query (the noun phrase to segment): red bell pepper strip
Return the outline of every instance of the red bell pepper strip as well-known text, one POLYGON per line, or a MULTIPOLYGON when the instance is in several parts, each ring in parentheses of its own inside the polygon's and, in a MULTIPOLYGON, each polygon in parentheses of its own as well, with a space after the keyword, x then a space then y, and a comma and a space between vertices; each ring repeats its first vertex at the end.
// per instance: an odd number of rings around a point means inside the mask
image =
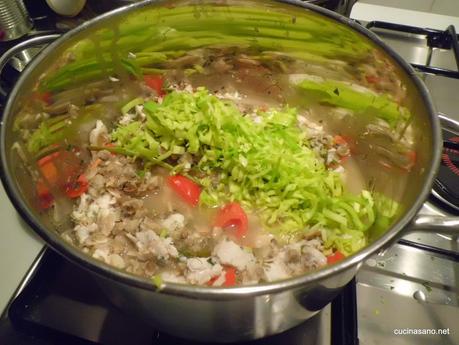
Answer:
POLYGON ((236 268, 231 266, 226 266, 224 267, 225 275, 225 281, 223 284, 223 286, 235 286, 236 284, 236 268))
MULTIPOLYGON (((116 146, 116 144, 111 142, 112 143, 107 143, 105 146, 105 147, 110 148, 115 148, 116 146)), ((111 150, 111 155, 114 156, 116 156, 117 153, 112 151, 111 150)))
POLYGON ((380 78, 374 75, 366 75, 365 77, 366 81, 370 84, 376 84, 380 82, 380 78))
POLYGON ((66 184, 65 188, 65 192, 68 197, 71 198, 76 198, 80 196, 88 190, 89 184, 87 179, 85 175, 83 174, 78 177, 76 181, 72 182, 66 184))
POLYGON ((410 150, 405 154, 406 158, 407 156, 408 164, 402 168, 406 170, 407 170, 409 173, 416 163, 417 159, 417 156, 416 151, 410 150))
POLYGON ((169 176, 167 181, 169 185, 183 200, 189 204, 194 207, 198 205, 201 191, 201 187, 188 178, 184 176, 180 175, 176 175, 174 176, 169 176))
POLYGON ((240 205, 236 201, 228 204, 221 208, 216 218, 214 225, 218 227, 224 228, 235 227, 236 229, 235 235, 239 238, 241 238, 247 234, 248 228, 248 218, 246 214, 240 205))
POLYGON ((51 193, 42 179, 39 179, 36 185, 36 192, 38 197, 38 201, 40 209, 45 210, 51 207, 53 203, 54 199, 53 195, 51 193))
POLYGON ((46 105, 50 105, 52 102, 52 93, 50 92, 44 91, 46 92, 38 92, 38 91, 32 96, 38 100, 45 103, 46 105))
POLYGON ((381 159, 379 162, 379 164, 389 171, 394 171, 394 169, 396 169, 401 172, 406 173, 410 172, 415 165, 417 161, 417 155, 416 151, 411 150, 403 154, 404 158, 405 157, 406 164, 402 165, 398 164, 398 165, 391 164, 381 159))
POLYGON ((44 210, 50 208, 54 200, 54 198, 46 184, 55 185, 57 183, 59 176, 57 169, 53 161, 59 156, 59 152, 55 152, 43 157, 37 161, 37 164, 42 176, 37 182, 36 187, 36 192, 38 197, 39 207, 44 210))
MULTIPOLYGON (((223 268, 225 276, 225 280, 222 285, 228 287, 237 285, 236 284, 236 268, 231 266, 224 266, 223 268)), ((207 283, 207 285, 212 286, 217 279, 218 279, 218 276, 210 279, 207 283)))
POLYGON ((327 263, 330 265, 342 260, 345 258, 345 257, 346 256, 339 251, 335 251, 334 253, 328 256, 327 257, 327 263))
POLYGON ((343 136, 339 135, 335 135, 334 138, 334 143, 338 145, 347 145, 348 143, 347 141, 343 136))
POLYGON ((164 79, 161 76, 157 75, 145 75, 144 78, 145 84, 149 87, 155 91, 158 96, 162 96, 165 94, 163 90, 164 79))
POLYGON ((59 178, 59 174, 56 166, 54 161, 60 154, 59 152, 55 152, 41 158, 37 163, 41 173, 44 178, 48 183, 53 185, 56 184, 59 178))
MULTIPOLYGON (((351 155, 353 148, 350 143, 350 138, 343 136, 339 135, 335 135, 333 139, 333 144, 336 145, 347 145, 349 149, 349 154, 342 156, 340 156, 340 158, 339 163, 342 164, 346 162, 349 158, 351 155)), ((337 167, 336 164, 332 164, 331 166, 330 164, 330 168, 335 168, 337 167)))
POLYGON ((78 175, 79 168, 77 163, 78 159, 74 152, 62 151, 57 151, 55 152, 43 157, 37 161, 37 164, 42 176, 37 182, 36 189, 40 209, 47 209, 52 206, 54 198, 49 189, 48 186, 59 188, 64 191, 69 198, 75 198, 87 191, 89 184, 85 176, 83 175, 78 175))

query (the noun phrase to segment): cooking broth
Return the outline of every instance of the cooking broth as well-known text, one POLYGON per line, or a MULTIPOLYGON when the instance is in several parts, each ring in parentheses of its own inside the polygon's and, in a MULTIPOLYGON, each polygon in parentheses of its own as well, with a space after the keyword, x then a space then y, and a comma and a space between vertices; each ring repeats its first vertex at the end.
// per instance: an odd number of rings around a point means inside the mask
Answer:
MULTIPOLYGON (((312 41, 296 25, 315 26, 315 17, 289 19, 285 24, 290 30, 278 50, 265 46, 280 32, 266 18, 259 23, 256 44, 231 42, 248 34, 247 26, 229 27, 235 31, 224 40, 219 36, 228 33, 211 17, 205 16, 202 23, 216 26, 216 37, 208 37, 197 24, 182 17, 190 8, 181 6, 163 11, 159 27, 145 27, 126 21, 111 31, 102 31, 73 47, 41 78, 39 87, 17 116, 16 128, 20 138, 14 146, 34 183, 32 188, 36 207, 58 230, 64 239, 93 257, 122 270, 159 281, 216 286, 229 286, 274 281, 302 274, 331 264, 365 247, 371 229, 386 227, 400 212, 398 202, 403 195, 409 174, 416 162, 409 111, 406 107, 406 90, 390 60, 368 44, 356 45, 354 34, 343 30, 346 43, 355 49, 337 44, 338 58, 312 41), (299 52, 297 44, 304 41, 309 50, 299 52), (162 31, 168 24, 174 29, 162 31)), ((334 28, 324 25, 324 32, 334 28)), ((243 24, 252 19, 243 17, 243 24)))

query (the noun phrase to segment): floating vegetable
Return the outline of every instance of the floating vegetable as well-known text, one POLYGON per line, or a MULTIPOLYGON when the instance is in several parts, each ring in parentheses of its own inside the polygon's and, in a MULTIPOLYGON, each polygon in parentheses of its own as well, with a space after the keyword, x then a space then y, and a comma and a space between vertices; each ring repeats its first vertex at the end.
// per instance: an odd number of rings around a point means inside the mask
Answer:
POLYGON ((398 104, 387 95, 376 94, 369 90, 366 90, 359 86, 358 90, 356 87, 343 82, 332 80, 322 80, 304 79, 297 84, 298 88, 308 93, 317 97, 320 102, 352 110, 359 114, 366 114, 366 116, 372 116, 383 120, 393 127, 406 120, 411 116, 408 109, 398 104))
POLYGON ((181 175, 172 176, 168 177, 168 185, 186 202, 192 206, 196 206, 199 202, 199 198, 201 191, 200 187, 195 183, 186 177, 181 175))
POLYGON ((338 250, 331 255, 327 256, 327 262, 329 265, 334 264, 344 259, 345 259, 345 255, 343 254, 338 250))
POLYGON ((233 203, 228 204, 221 208, 218 214, 214 224, 216 226, 231 231, 231 232, 235 230, 235 236, 239 238, 243 237, 247 234, 248 228, 248 218, 245 212, 241 206, 237 203, 233 202, 233 203))

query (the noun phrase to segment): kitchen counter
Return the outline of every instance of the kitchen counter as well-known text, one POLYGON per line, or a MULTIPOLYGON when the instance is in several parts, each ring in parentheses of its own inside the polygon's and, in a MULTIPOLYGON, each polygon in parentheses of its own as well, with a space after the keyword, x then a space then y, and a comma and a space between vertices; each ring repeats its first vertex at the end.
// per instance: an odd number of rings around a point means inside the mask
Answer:
POLYGON ((38 254, 42 250, 44 243, 32 231, 24 221, 20 217, 12 205, 6 194, 2 184, 0 184, 0 219, 1 223, 0 228, 1 239, 0 242, 0 314, 1 314, 31 266, 38 254))
POLYGON ((374 21, 382 21, 392 23, 398 23, 411 26, 415 26, 443 30, 449 25, 454 25, 459 28, 459 0, 359 0, 353 6, 351 13, 351 18, 367 22, 374 21))

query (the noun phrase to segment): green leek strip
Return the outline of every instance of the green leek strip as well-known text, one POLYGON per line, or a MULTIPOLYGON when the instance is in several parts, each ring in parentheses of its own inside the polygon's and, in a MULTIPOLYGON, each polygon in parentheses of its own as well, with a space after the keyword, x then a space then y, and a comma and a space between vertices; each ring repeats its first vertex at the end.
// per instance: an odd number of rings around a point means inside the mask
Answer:
POLYGON ((130 101, 121 108, 121 113, 124 114, 128 113, 129 111, 139 105, 142 105, 144 102, 143 98, 139 97, 130 101))
POLYGON ((302 81, 297 85, 299 89, 309 93, 318 97, 320 102, 352 110, 358 113, 362 113, 379 118, 385 121, 390 125, 394 127, 401 122, 407 120, 410 116, 409 110, 401 106, 392 100, 389 96, 376 94, 369 92, 365 92, 354 89, 349 85, 342 82, 332 80, 316 81, 306 79, 302 81))
MULTIPOLYGON (((326 37, 331 40, 335 37, 339 37, 348 42, 354 40, 360 40, 356 33, 352 30, 343 26, 339 27, 332 21, 323 20, 309 14, 302 15, 296 12, 292 13, 277 11, 273 14, 272 10, 266 10, 266 8, 252 8, 244 6, 231 6, 231 8, 203 7, 199 10, 194 6, 181 6, 173 9, 157 9, 150 11, 145 11, 137 16, 133 15, 128 20, 121 23, 119 30, 123 35, 136 37, 146 31, 155 29, 158 25, 167 26, 172 26, 180 28, 180 25, 188 25, 196 23, 198 25, 210 24, 218 18, 220 24, 222 20, 229 25, 227 26, 236 28, 245 23, 253 26, 262 27, 277 28, 285 32, 302 31, 307 31, 313 33, 315 37, 326 37)), ((97 35, 97 41, 110 41, 117 37, 112 30, 101 30, 97 35)), ((80 45, 78 50, 82 51, 86 45, 80 45)))
MULTIPOLYGON (((95 58, 69 63, 53 74, 44 79, 41 84, 41 88, 47 90, 54 91, 62 89, 69 85, 75 86, 89 81, 111 75, 116 72, 111 56, 104 56, 106 57, 100 60, 95 58)), ((121 60, 121 67, 129 73, 133 75, 138 76, 143 73, 142 66, 166 61, 167 57, 165 54, 154 52, 149 52, 147 56, 143 56, 137 59, 123 58, 121 60)))
POLYGON ((103 111, 104 107, 99 104, 93 104, 80 109, 78 116, 75 117, 67 115, 63 115, 52 117, 41 122, 37 128, 32 133, 30 137, 27 141, 27 150, 31 153, 39 156, 44 152, 52 145, 61 142, 65 139, 70 139, 78 133, 78 129, 81 125, 95 120, 103 111))
POLYGON ((39 153, 42 149, 54 144, 65 138, 65 131, 61 130, 67 126, 66 120, 69 116, 63 116, 65 117, 52 118, 44 121, 40 123, 39 127, 34 131, 30 137, 27 142, 27 150, 31 153, 35 154, 39 153))

